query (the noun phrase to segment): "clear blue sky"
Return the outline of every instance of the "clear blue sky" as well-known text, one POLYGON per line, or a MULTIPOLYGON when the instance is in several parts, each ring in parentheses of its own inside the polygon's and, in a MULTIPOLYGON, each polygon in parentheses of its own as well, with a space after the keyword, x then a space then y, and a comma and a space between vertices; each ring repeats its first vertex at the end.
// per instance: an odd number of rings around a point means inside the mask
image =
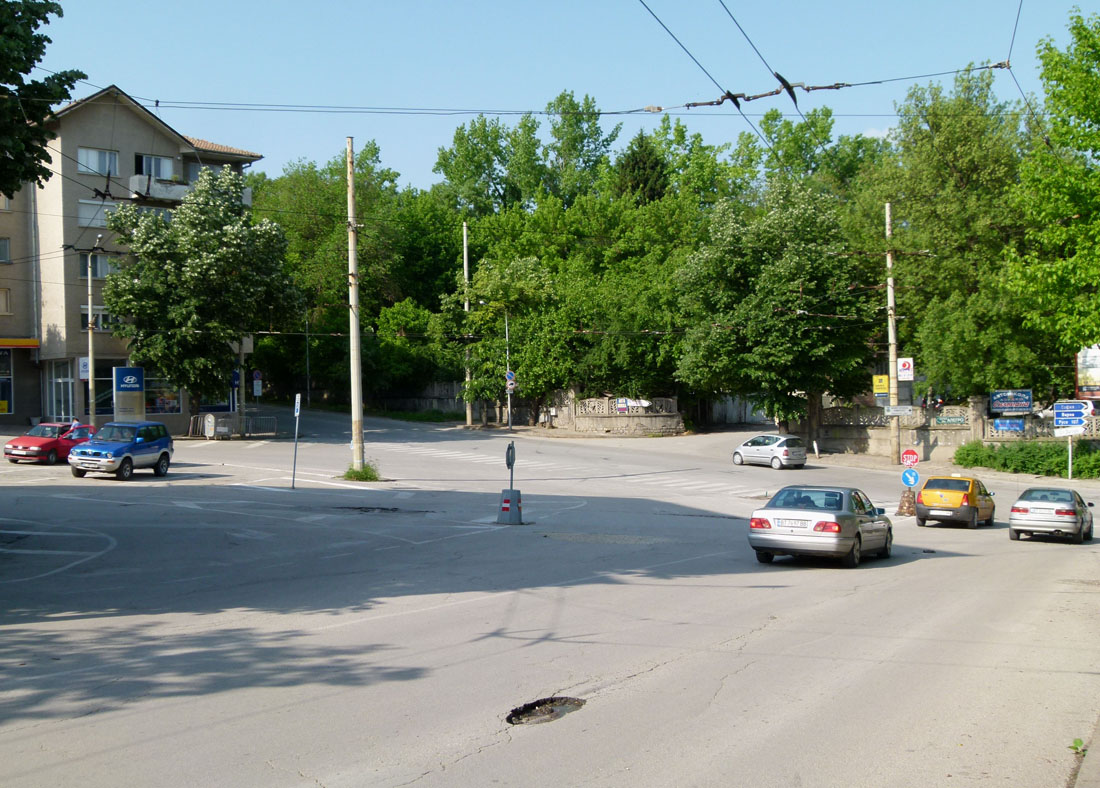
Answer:
MULTIPOLYGON (((54 70, 77 67, 89 75, 73 94, 78 99, 112 83, 133 96, 162 102, 222 102, 232 107, 161 107, 159 116, 181 133, 264 154, 254 168, 275 176, 297 158, 321 162, 343 153, 346 136, 354 137, 357 151, 371 138, 380 145, 382 164, 401 173, 400 184, 426 188, 440 179, 432 170, 439 147, 449 145, 456 127, 480 112, 540 110, 563 89, 592 96, 602 111, 616 111, 713 99, 721 92, 638 0, 476 0, 298 1, 280 0, 190 0, 182 4, 129 0, 61 1, 66 14, 43 29, 52 40, 41 66, 54 70), (460 114, 246 110, 244 104, 471 110, 460 114)), ((811 84, 853 83, 935 73, 1011 58, 1013 72, 1026 92, 1041 94, 1035 49, 1040 38, 1051 37, 1064 48, 1073 1, 1053 0, 879 0, 751 2, 708 0, 645 0, 647 4, 723 88, 752 95, 773 89, 777 83, 726 11, 727 7, 769 65, 790 81, 811 84)), ((802 110, 829 105, 837 116, 834 134, 882 133, 894 123, 894 108, 912 84, 928 84, 927 79, 798 94, 802 110)), ((679 110, 676 115, 712 144, 732 141, 749 126, 728 103, 718 110, 679 110)), ((606 118, 605 129, 622 120, 619 149, 641 128, 653 128, 660 116, 647 114, 606 118)), ((776 96, 743 105, 752 121, 772 106, 797 119, 789 99, 776 96)), ((1001 101, 1020 98, 1008 71, 995 70, 995 89, 1001 101)))

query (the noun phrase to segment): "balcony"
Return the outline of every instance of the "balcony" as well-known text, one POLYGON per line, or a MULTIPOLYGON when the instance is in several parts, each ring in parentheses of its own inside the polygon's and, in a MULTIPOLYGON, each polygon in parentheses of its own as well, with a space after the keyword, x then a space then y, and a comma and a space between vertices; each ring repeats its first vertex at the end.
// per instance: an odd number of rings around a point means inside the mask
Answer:
MULTIPOLYGON (((155 201, 174 202, 181 202, 186 195, 193 188, 191 184, 181 182, 162 180, 144 175, 132 175, 129 180, 129 187, 131 194, 155 201)), ((251 206, 252 202, 251 188, 246 187, 243 191, 242 202, 246 205, 251 206)))

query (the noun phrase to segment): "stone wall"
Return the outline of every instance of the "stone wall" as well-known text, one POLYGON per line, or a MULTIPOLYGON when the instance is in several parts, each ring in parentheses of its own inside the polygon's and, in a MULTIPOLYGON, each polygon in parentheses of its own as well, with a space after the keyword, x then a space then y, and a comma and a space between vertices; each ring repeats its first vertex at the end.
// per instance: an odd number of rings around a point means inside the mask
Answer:
POLYGON ((675 435, 684 433, 683 420, 679 413, 627 413, 629 414, 577 415, 574 420, 574 428, 577 432, 625 436, 636 436, 675 435))

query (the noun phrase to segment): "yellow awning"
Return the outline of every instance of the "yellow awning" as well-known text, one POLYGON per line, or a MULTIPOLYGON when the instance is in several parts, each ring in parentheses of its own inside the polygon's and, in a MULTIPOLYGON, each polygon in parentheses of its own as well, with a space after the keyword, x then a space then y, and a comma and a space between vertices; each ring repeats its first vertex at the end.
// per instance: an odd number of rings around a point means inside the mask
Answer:
POLYGON ((39 340, 35 338, 8 338, 0 337, 0 348, 39 348, 40 344, 39 340))

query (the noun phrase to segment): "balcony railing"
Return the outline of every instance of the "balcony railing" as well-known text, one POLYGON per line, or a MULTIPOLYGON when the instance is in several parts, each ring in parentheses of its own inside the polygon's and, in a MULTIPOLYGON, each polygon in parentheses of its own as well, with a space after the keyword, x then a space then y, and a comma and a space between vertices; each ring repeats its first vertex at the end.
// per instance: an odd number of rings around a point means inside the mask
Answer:
MULTIPOLYGON (((132 175, 129 182, 130 195, 158 201, 173 202, 181 202, 186 195, 193 189, 193 184, 158 179, 147 175, 132 175)), ((247 187, 243 189, 242 202, 246 205, 252 205, 252 189, 247 187)))

